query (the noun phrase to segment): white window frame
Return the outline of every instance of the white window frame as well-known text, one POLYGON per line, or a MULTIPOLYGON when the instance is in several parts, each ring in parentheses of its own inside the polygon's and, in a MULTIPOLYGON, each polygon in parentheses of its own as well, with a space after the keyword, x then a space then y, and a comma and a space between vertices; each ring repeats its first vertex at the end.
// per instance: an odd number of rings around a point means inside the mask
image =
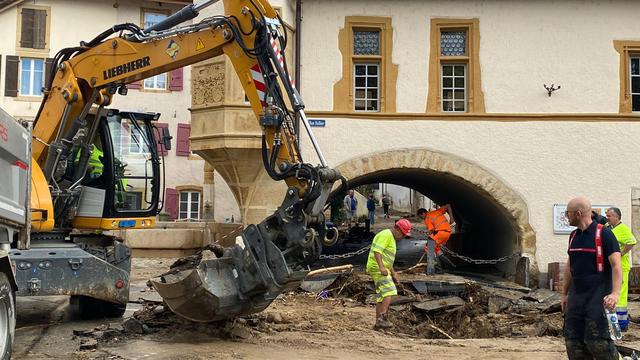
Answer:
POLYGON ((18 88, 20 96, 27 96, 38 97, 42 96, 42 88, 38 89, 34 89, 35 61, 39 60, 42 61, 42 80, 41 84, 44 86, 45 63, 45 59, 39 58, 21 57, 19 63, 19 81, 18 88), (23 64, 23 60, 30 60, 29 79, 29 93, 22 93, 22 80, 23 64))
POLYGON ((167 73, 162 73, 164 74, 159 74, 149 78, 145 79, 144 79, 143 83, 144 89, 151 90, 167 90, 168 88, 167 73), (163 77, 164 79, 164 86, 159 85, 159 82, 160 84, 163 77))
POLYGON ((141 135, 138 130, 134 128, 134 131, 131 131, 130 135, 128 152, 131 154, 143 154, 150 153, 150 151, 146 151, 146 145, 143 140, 144 137, 142 133, 141 135))
POLYGON ((636 55, 634 56, 630 56, 629 67, 629 92, 631 96, 631 111, 635 113, 640 113, 640 110, 633 111, 633 99, 634 95, 640 97, 640 93, 634 93, 633 90, 633 78, 640 78, 640 56, 636 55), (638 65, 639 73, 634 75, 632 72, 632 64, 634 60, 638 60, 638 65))
POLYGON ((380 63, 376 62, 354 61, 353 64, 353 110, 360 112, 380 112, 380 70, 380 63), (373 101, 374 99, 377 103, 376 109, 372 110, 366 109, 364 110, 356 109, 356 105, 357 101, 364 101, 366 106, 367 101, 373 101), (366 66, 366 71, 365 75, 356 75, 356 66, 366 66), (365 86, 356 86, 356 79, 359 77, 365 77, 365 86), (368 87, 368 78, 375 77, 377 81, 375 87, 368 87), (369 98, 367 95, 368 90, 373 90, 374 88, 377 92, 377 98, 369 98), (377 73, 375 76, 369 75, 369 67, 374 65, 377 69, 377 73), (358 90, 364 90, 365 96, 364 98, 358 98, 356 94, 358 90))
POLYGON ((178 198, 178 220, 200 220, 200 207, 202 197, 202 193, 199 191, 186 190, 182 191, 179 191, 178 198), (197 205, 197 211, 194 218, 191 208, 193 203, 192 197, 194 193, 198 194, 197 205), (186 217, 183 217, 183 211, 181 210, 181 206, 185 201, 182 200, 182 194, 187 194, 187 199, 186 201, 187 206, 186 217))
MULTIPOLYGON (((167 73, 163 73, 154 76, 143 80, 143 88, 147 90, 166 90, 169 88, 168 79, 167 73), (161 83, 161 79, 164 79, 164 86, 160 86, 159 83, 161 83)), ((142 9, 142 26, 147 27, 146 14, 160 15, 164 15, 166 19, 170 15, 159 10, 155 11, 151 9, 142 9)))
POLYGON ((442 62, 440 68, 440 81, 441 111, 446 113, 453 112, 462 113, 467 111, 467 63, 452 63, 442 62), (448 76, 444 75, 444 66, 452 66, 452 75, 448 76), (444 87, 444 78, 452 78, 452 87, 444 87), (463 87, 455 87, 455 78, 463 78, 463 87), (444 99, 444 90, 452 90, 452 99, 444 99), (462 76, 455 75, 455 67, 461 67, 465 70, 462 76), (462 90, 464 95, 462 99, 456 99, 455 94, 456 90, 462 90), (463 110, 455 110, 455 102, 463 102, 463 110), (445 109, 445 102, 449 102, 453 104, 453 109, 449 110, 445 109))

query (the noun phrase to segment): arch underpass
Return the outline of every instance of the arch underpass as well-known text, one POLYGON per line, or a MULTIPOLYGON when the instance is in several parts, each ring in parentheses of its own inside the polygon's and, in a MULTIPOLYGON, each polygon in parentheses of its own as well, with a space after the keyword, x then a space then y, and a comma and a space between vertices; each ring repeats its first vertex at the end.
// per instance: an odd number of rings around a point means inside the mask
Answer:
MULTIPOLYGON (((517 252, 530 261, 530 271, 537 274, 537 266, 535 261, 536 237, 528 221, 528 211, 526 203, 522 197, 496 176, 477 164, 453 155, 422 148, 417 149, 413 148, 374 153, 348 160, 337 167, 348 180, 350 189, 364 184, 381 183, 389 183, 411 188, 425 195, 437 203, 451 203, 455 219, 458 225, 447 246, 459 254, 476 259, 494 259, 517 252)), ((516 275, 516 267, 525 266, 517 255, 513 260, 496 267, 510 278, 516 275)))

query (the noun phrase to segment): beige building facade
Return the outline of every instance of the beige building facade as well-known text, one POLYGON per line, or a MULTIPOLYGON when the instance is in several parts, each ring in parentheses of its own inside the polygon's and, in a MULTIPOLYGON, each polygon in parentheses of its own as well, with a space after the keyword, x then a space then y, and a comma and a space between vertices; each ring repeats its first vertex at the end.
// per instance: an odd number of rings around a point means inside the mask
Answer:
MULTIPOLYGON (((0 59, 2 64, 0 74, 0 107, 18 119, 33 120, 38 109, 42 98, 40 90, 47 72, 46 64, 61 48, 77 46, 82 41, 88 41, 114 25, 129 22, 144 27, 158 21, 193 1, 188 0, 170 1, 92 1, 39 0, 35 1, 0 1, 0 59)), ((159 126, 168 127, 173 138, 173 148, 164 153, 166 197, 164 211, 169 219, 194 221, 212 215, 218 221, 223 222, 240 216, 238 208, 219 174, 209 171, 206 176, 211 179, 208 183, 219 182, 218 206, 213 210, 214 187, 205 184, 204 160, 190 152, 188 143, 190 128, 191 68, 186 68, 157 76, 129 85, 128 96, 116 96, 111 107, 116 109, 160 113, 159 126)))
MULTIPOLYGON (((384 182, 413 188, 436 202, 452 204, 459 227, 449 246, 463 255, 478 258, 495 258, 517 254, 499 267, 510 277, 528 261, 533 272, 545 273, 548 263, 566 260, 567 230, 559 213, 570 198, 581 195, 591 198, 594 204, 620 206, 625 221, 637 232, 640 221, 640 170, 636 161, 639 152, 640 68, 640 25, 634 20, 640 4, 624 1, 601 2, 593 1, 423 1, 305 0, 298 9, 294 0, 272 1, 282 16, 290 39, 286 50, 289 67, 296 72, 309 119, 317 120, 314 131, 330 165, 338 168, 356 185, 384 182)), ((199 217, 207 201, 215 204, 215 220, 222 221, 233 216, 247 224, 259 222, 275 210, 284 196, 284 184, 271 181, 262 169, 260 128, 228 59, 218 57, 183 69, 181 90, 171 88, 171 75, 153 82, 132 87, 127 96, 115 99, 113 107, 161 112, 174 137, 189 124, 188 154, 177 155, 175 146, 166 156, 167 186, 180 200, 183 191, 190 203, 197 192, 199 217)), ((18 118, 32 119, 39 104, 37 86, 38 63, 21 59, 48 59, 61 47, 78 45, 118 22, 144 23, 146 12, 160 16, 181 8, 180 1, 52 1, 4 2, 0 12, 0 36, 9 40, 1 42, 0 106, 18 118), (22 45, 22 9, 45 10, 45 17, 35 18, 45 29, 44 45, 34 37, 22 45), (16 88, 7 95, 8 56, 19 58, 16 88), (30 86, 20 89, 23 66, 30 86)), ((302 136, 307 162, 318 163, 306 136, 302 136)), ((221 2, 203 11, 199 18, 223 13, 221 2)))
MULTIPOLYGON (((451 243, 451 248, 474 258, 496 258, 516 253, 502 268, 510 276, 528 260, 533 271, 545 272, 549 262, 565 261, 568 237, 561 206, 574 196, 588 196, 595 204, 620 206, 624 222, 637 225, 640 212, 635 188, 640 186, 639 150, 640 72, 640 25, 635 19, 640 3, 623 1, 603 2, 591 1, 419 1, 307 0, 302 3, 302 20, 294 34, 300 37, 300 87, 309 118, 325 122, 314 131, 329 163, 343 171, 354 185, 383 182, 411 187, 439 203, 451 202, 460 226, 451 243)), ((258 222, 278 206, 285 189, 255 170, 259 166, 259 128, 247 105, 242 103, 242 91, 228 62, 221 58, 194 68, 193 81, 216 76, 226 91, 219 101, 192 103, 192 147, 222 173, 239 203, 245 222, 258 222)), ((282 10, 295 28, 295 8, 292 1, 282 10)), ((308 162, 318 163, 307 140, 303 140, 308 162)))

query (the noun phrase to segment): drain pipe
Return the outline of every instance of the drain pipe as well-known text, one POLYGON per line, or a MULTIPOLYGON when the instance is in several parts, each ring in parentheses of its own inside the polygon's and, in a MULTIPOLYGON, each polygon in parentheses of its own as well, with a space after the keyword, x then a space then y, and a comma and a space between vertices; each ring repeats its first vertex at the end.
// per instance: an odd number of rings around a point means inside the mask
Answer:
MULTIPOLYGON (((300 61, 301 55, 301 33, 302 11, 302 0, 296 0, 295 19, 295 51, 294 55, 295 69, 295 84, 299 92, 301 92, 301 84, 300 80, 301 76, 300 71, 301 66, 300 61)), ((300 115, 296 113, 295 124, 295 129, 297 136, 297 142, 300 143, 300 115)))

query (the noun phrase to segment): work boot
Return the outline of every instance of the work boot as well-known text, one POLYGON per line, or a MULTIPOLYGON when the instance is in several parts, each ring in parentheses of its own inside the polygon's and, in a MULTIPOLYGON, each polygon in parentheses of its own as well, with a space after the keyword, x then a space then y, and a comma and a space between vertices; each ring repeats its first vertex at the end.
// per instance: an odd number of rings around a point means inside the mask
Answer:
POLYGON ((374 326, 374 329, 378 330, 379 329, 387 329, 393 327, 393 324, 387 319, 386 315, 383 314, 378 317, 374 326))

